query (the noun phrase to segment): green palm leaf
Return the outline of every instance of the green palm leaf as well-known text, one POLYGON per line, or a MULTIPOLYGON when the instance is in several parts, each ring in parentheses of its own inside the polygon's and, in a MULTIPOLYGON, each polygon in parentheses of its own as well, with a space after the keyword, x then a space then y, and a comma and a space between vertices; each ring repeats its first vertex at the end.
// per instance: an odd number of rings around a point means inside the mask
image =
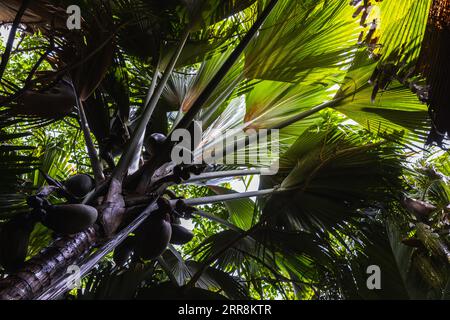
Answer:
MULTIPOLYGON (((255 209, 255 203, 251 200, 247 198, 243 198, 245 199, 240 199, 226 202, 225 205, 227 207, 229 214, 228 220, 232 223, 238 227, 243 230, 247 230, 251 228, 253 221, 255 209)), ((235 191, 225 188, 218 186, 208 186, 214 193, 219 194, 227 194, 236 193, 235 191)))
POLYGON ((245 71, 248 78, 293 82, 300 80, 304 82, 321 81, 328 75, 342 74, 345 66, 350 62, 345 59, 352 57, 352 51, 358 38, 358 27, 352 17, 352 8, 348 5, 348 1, 312 1, 308 0, 294 1, 283 0, 279 2, 274 11, 269 17, 258 36, 246 52, 246 62, 245 71))
POLYGON ((263 210, 265 218, 275 224, 298 230, 306 228, 332 230, 337 227, 346 228, 344 221, 351 221, 358 216, 356 209, 366 206, 371 202, 387 200, 391 189, 400 185, 399 178, 401 174, 401 157, 397 152, 396 148, 385 144, 381 141, 370 140, 369 136, 362 136, 356 132, 346 131, 331 125, 327 130, 319 132, 310 131, 303 134, 281 158, 280 163, 280 171, 277 176, 264 178, 262 182, 262 187, 279 185, 280 189, 291 190, 280 194, 273 195, 267 202, 263 210))

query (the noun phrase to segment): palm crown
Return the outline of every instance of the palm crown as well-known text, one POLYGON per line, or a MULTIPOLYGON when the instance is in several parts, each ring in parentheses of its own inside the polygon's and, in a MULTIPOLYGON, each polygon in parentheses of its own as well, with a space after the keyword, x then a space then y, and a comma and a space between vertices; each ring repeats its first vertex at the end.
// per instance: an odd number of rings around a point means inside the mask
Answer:
POLYGON ((72 292, 77 298, 223 298, 238 299, 271 297, 300 298, 448 298, 448 213, 447 156, 431 147, 422 161, 416 156, 424 141, 442 146, 450 129, 448 118, 449 27, 449 0, 317 1, 304 0, 186 1, 7 1, 0 1, 0 21, 12 24, 0 66, 1 110, 0 162, 4 179, 0 187, 3 225, 0 234, 0 261, 7 274, 30 274, 2 279, 0 297, 7 299, 30 298, 56 298, 67 291, 62 270, 72 264, 80 265, 84 291, 72 292), (170 159, 176 129, 192 131, 199 122, 203 133, 195 151, 221 143, 226 156, 242 152, 245 156, 239 164, 175 165, 170 159), (265 164, 277 162, 280 168, 275 175, 262 175, 262 167, 249 160, 265 147, 270 150, 277 145, 279 153, 270 153, 265 164), (93 174, 92 187, 76 195, 68 185, 70 170, 93 174), (232 177, 259 178, 259 189, 252 192, 234 192, 229 183, 232 177), (366 268, 377 264, 383 272, 381 290, 368 290, 366 268), (81 29, 68 30, 66 8, 76 2, 82 12, 81 29), (277 129, 277 139, 255 146, 247 143, 251 133, 277 129), (77 232, 64 232, 70 214, 78 206, 84 210, 70 226, 77 232), (239 132, 238 143, 215 134, 216 130, 239 132), (195 228, 192 235, 179 221, 191 221, 195 228), (14 233, 21 250, 6 241, 14 233), (45 274, 38 272, 56 261, 62 261, 45 274), (98 213, 93 221, 81 223, 91 217, 89 207, 98 213), (49 229, 56 231, 52 242, 49 229))

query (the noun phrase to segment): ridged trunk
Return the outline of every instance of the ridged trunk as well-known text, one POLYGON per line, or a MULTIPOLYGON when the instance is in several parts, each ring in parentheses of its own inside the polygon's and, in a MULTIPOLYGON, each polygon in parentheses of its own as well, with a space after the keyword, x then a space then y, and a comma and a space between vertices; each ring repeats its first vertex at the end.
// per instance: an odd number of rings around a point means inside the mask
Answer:
POLYGON ((57 239, 40 253, 26 262, 21 270, 15 273, 10 275, 4 279, 0 280, 0 300, 28 300, 36 298, 47 287, 59 278, 59 277, 67 272, 67 268, 78 260, 92 248, 95 243, 97 238, 96 232, 92 227, 86 231, 70 236, 57 239))
POLYGON ((428 22, 418 66, 418 71, 422 73, 426 78, 427 85, 430 86, 428 100, 430 115, 433 122, 433 126, 426 143, 430 144, 434 142, 442 145, 445 135, 450 135, 450 101, 448 98, 448 93, 450 89, 450 79, 449 75, 450 71, 450 0, 434 0, 431 6, 428 22))

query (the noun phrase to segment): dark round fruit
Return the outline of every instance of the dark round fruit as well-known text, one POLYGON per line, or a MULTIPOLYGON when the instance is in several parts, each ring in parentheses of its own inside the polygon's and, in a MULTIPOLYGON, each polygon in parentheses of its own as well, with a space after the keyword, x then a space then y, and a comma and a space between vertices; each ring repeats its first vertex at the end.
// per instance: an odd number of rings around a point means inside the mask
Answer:
POLYGON ((190 168, 191 172, 195 175, 199 175, 204 172, 205 167, 201 165, 195 165, 190 168))
POLYGON ((170 222, 170 216, 166 213, 159 213, 159 212, 151 216, 140 226, 136 232, 136 249, 135 251, 138 256, 146 260, 153 259, 157 257, 163 253, 167 247, 171 238, 172 232, 172 228, 170 222))
POLYGON ((113 259, 115 263, 118 267, 123 267, 133 254, 134 252, 135 241, 135 237, 129 236, 120 244, 115 248, 113 256, 113 259))
POLYGON ((189 180, 191 175, 191 174, 189 170, 190 169, 184 168, 183 168, 181 172, 180 177, 184 180, 189 180))
POLYGON ((173 175, 177 176, 181 176, 183 170, 181 166, 179 165, 177 165, 173 167, 172 172, 173 170, 173 175))
POLYGON ((44 225, 58 233, 63 234, 74 234, 82 231, 93 225, 97 219, 98 215, 97 209, 91 206, 80 204, 66 204, 64 205, 57 205, 50 207, 42 221, 44 225))
POLYGON ((176 224, 172 224, 172 235, 170 241, 171 244, 181 245, 185 244, 189 242, 193 239, 194 235, 191 231, 180 225, 176 224))
POLYGON ((154 133, 150 135, 150 143, 157 145, 163 144, 166 140, 167 138, 164 134, 160 133, 154 133))
POLYGON ((183 200, 179 199, 175 204, 175 208, 174 209, 178 214, 182 216, 186 219, 190 218, 191 214, 197 210, 193 207, 186 205, 186 204, 183 200))
POLYGON ((157 203, 158 207, 158 211, 165 212, 171 212, 173 209, 168 199, 167 199, 163 197, 159 197, 161 198, 158 198, 157 203))
POLYGON ((188 207, 185 202, 182 199, 178 200, 175 204, 175 210, 178 212, 185 212, 188 208, 188 207))
POLYGON ((35 196, 31 196, 27 197, 27 203, 29 207, 38 209, 42 207, 44 202, 44 201, 41 197, 34 195, 35 196))
POLYGON ((95 183, 92 177, 86 174, 77 174, 67 179, 64 184, 67 190, 73 195, 79 198, 82 198, 86 196, 89 192, 95 188, 95 183))
POLYGON ((24 261, 27 255, 29 239, 34 227, 35 223, 28 214, 27 216, 20 216, 12 219, 1 226, 0 233, 0 264, 6 271, 14 271, 20 268, 24 261))

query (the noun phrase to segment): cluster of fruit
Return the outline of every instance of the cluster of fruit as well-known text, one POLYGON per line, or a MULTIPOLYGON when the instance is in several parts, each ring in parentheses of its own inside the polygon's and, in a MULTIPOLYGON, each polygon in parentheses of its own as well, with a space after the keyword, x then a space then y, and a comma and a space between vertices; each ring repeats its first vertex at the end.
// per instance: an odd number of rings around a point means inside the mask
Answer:
MULTIPOLYGON (((28 205, 32 208, 31 212, 17 216, 0 226, 0 264, 6 271, 13 271, 18 269, 26 259, 28 248, 29 239, 36 223, 40 222, 57 234, 61 235, 74 234, 85 230, 94 225, 97 219, 98 215, 97 209, 88 205, 73 203, 53 205, 43 196, 35 195, 27 199, 28 205)), ((89 175, 83 174, 78 174, 71 177, 64 182, 64 191, 78 198, 84 198, 95 186, 93 179, 89 175)))
MULTIPOLYGON (((78 203, 69 203, 53 205, 49 202, 46 194, 38 194, 27 198, 28 205, 32 208, 31 212, 17 216, 0 226, 0 264, 6 271, 13 271, 19 269, 25 261, 27 255, 29 239, 36 223, 39 222, 53 231, 57 235, 69 235, 79 233, 93 226, 98 218, 98 212, 95 207, 78 203)), ((178 245, 182 245, 192 240, 194 235, 191 231, 181 225, 180 217, 188 218, 188 211, 192 209, 182 206, 182 200, 178 203, 176 208, 173 208, 168 200, 163 197, 158 200, 158 209, 131 235, 117 247, 114 253, 114 260, 118 266, 123 266, 132 256, 146 260, 157 258, 166 249, 169 243, 178 245)), ((61 184, 59 191, 62 195, 68 195, 68 199, 82 199, 95 188, 94 180, 88 174, 78 174, 71 177, 61 184)), ((182 175, 188 171, 184 169, 175 173, 182 175)), ((173 193, 170 197, 174 197, 173 193)))
POLYGON ((181 208, 180 204, 177 208, 173 208, 169 202, 163 197, 158 200, 158 209, 151 214, 136 230, 134 234, 127 237, 114 251, 113 259, 118 267, 124 266, 131 258, 148 260, 156 258, 164 252, 169 244, 183 245, 189 242, 193 239, 194 235, 190 230, 181 225, 181 221, 180 216, 189 217, 188 212, 190 208, 181 208), (182 214, 178 213, 183 209, 182 214))

